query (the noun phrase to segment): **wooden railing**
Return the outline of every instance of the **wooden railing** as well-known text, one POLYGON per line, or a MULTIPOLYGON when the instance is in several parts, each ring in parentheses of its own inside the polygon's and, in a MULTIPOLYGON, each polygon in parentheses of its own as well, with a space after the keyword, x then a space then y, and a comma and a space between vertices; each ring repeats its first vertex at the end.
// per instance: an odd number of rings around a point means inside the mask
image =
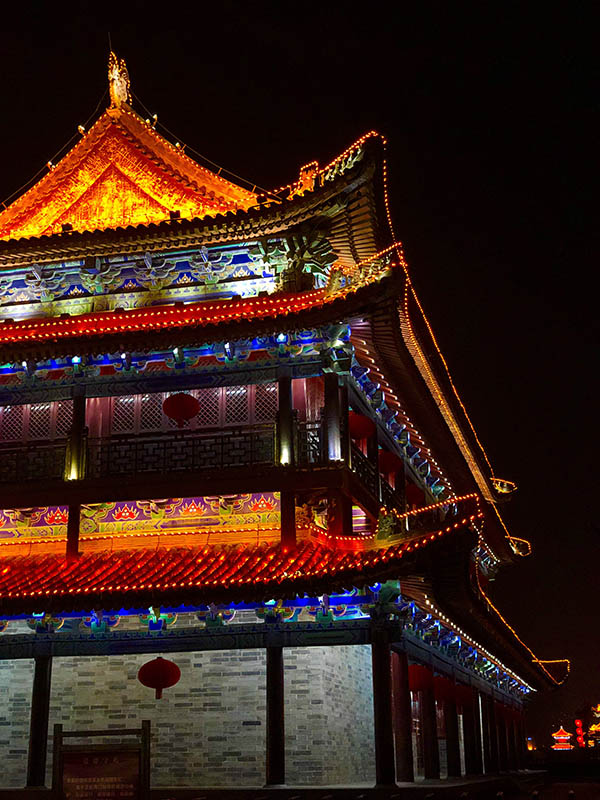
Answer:
POLYGON ((62 478, 64 471, 66 448, 66 444, 64 440, 49 442, 34 442, 4 446, 0 450, 0 483, 15 483, 62 478))
POLYGON ((184 471, 215 470, 234 467, 249 467, 273 464, 275 459, 275 424, 262 424, 253 426, 237 427, 211 430, 174 432, 134 436, 117 436, 88 440, 86 478, 97 478, 118 475, 139 475, 145 473, 168 473, 184 471))
MULTIPOLYGON (((115 435, 101 438, 84 438, 82 465, 76 476, 80 479, 95 479, 149 474, 217 470, 239 467, 277 466, 276 423, 264 423, 226 428, 115 435)), ((63 440, 0 445, 0 484, 64 479, 68 450, 67 441, 63 440)), ((327 465, 322 422, 318 421, 296 421, 294 425, 294 465, 301 468, 327 465)), ((386 481, 380 478, 374 464, 352 443, 349 466, 370 494, 386 507, 404 511, 403 500, 386 481)), ((415 520, 411 527, 420 525, 415 520)))

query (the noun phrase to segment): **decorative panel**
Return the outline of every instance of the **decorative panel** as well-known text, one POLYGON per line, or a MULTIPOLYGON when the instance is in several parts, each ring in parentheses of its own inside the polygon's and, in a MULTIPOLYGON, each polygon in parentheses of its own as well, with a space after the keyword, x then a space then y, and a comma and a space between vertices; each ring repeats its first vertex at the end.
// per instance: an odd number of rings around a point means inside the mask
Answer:
POLYGON ((2 442, 15 441, 23 441, 23 434, 24 406, 4 406, 2 409, 0 432, 2 442))
POLYGON ((73 404, 71 400, 64 400, 55 403, 55 438, 65 438, 69 434, 72 422, 73 404))
POLYGON ((162 410, 163 394, 147 394, 139 396, 139 431, 157 431, 162 429, 165 418, 162 410))
POLYGON ((81 526, 82 535, 97 533, 103 535, 160 531, 165 530, 195 533, 199 530, 248 531, 256 539, 256 532, 263 528, 279 528, 279 493, 263 492, 265 493, 131 501, 84 505, 82 509, 81 526))
POLYGON ((117 397, 113 398, 113 403, 111 425, 111 431, 113 434, 126 433, 131 433, 135 431, 135 408, 136 396, 126 396, 122 397, 117 397))
POLYGON ((276 383, 257 384, 255 388, 254 411, 254 422, 270 422, 275 420, 278 406, 278 392, 276 383))
POLYGON ((49 440, 52 438, 51 431, 51 419, 52 415, 51 403, 38 403, 29 405, 29 419, 28 438, 31 440, 49 440))
POLYGON ((230 425, 239 425, 246 424, 249 420, 249 392, 247 386, 234 386, 232 387, 225 387, 225 424, 230 425))

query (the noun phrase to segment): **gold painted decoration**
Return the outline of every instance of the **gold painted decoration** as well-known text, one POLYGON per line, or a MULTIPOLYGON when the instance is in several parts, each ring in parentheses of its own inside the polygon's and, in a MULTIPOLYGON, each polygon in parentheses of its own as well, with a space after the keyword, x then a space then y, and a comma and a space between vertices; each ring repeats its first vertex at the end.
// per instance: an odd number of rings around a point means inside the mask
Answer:
POLYGON ((131 100, 130 91, 130 81, 125 59, 119 59, 112 49, 109 56, 108 69, 109 91, 110 95, 111 107, 122 107, 130 104, 131 100))
MULTIPOLYGON (((130 109, 125 100, 128 90, 123 74, 111 84, 111 105, 92 127, 49 173, 0 214, 0 240, 28 238, 71 231, 91 231, 164 222, 173 219, 191 219, 248 208, 256 203, 256 195, 202 167, 159 135, 154 129, 130 109)), ((118 69, 124 68, 124 62, 118 62, 118 69)))

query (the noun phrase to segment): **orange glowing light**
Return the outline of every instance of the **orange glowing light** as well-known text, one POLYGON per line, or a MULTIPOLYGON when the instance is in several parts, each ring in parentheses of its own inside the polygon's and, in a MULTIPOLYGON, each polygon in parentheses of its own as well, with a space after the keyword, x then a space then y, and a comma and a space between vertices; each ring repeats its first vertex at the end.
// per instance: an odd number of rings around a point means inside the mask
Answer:
POLYGON ((202 167, 158 134, 127 106, 123 105, 106 110, 92 127, 50 172, 0 214, 0 240, 35 237, 64 232, 64 225, 72 226, 68 230, 83 231, 150 224, 171 220, 171 212, 178 212, 180 218, 204 217, 250 207, 256 203, 255 195, 202 167))

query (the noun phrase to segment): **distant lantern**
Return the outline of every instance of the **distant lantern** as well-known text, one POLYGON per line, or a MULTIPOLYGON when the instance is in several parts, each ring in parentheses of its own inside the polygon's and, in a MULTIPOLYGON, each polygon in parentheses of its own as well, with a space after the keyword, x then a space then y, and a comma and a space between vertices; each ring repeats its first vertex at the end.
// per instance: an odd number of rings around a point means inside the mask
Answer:
POLYGON ((179 428, 183 427, 186 421, 190 420, 198 414, 200 406, 199 401, 194 396, 184 393, 176 393, 168 397, 164 400, 162 408, 165 415, 176 422, 179 428))
POLYGON ((356 439, 364 439, 370 437, 375 431, 375 425, 373 421, 364 415, 353 411, 350 411, 348 415, 349 429, 351 438, 356 439))
POLYGON ((440 675, 435 675, 433 681, 436 700, 443 702, 453 702, 456 698, 456 688, 452 680, 440 675))
POLYGON ((386 450, 380 450, 378 455, 380 471, 385 474, 403 471, 404 467, 404 464, 401 458, 396 454, 386 450))
POLYGON ((409 687, 412 692, 421 691, 425 691, 431 689, 433 686, 433 673, 431 669, 423 665, 415 664, 411 664, 408 669, 409 677, 409 687))
POLYGON ((137 675, 138 679, 142 685, 155 689, 155 699, 161 699, 163 689, 173 686, 179 682, 181 675, 180 669, 175 662, 157 656, 157 658, 144 664, 139 670, 137 675))

